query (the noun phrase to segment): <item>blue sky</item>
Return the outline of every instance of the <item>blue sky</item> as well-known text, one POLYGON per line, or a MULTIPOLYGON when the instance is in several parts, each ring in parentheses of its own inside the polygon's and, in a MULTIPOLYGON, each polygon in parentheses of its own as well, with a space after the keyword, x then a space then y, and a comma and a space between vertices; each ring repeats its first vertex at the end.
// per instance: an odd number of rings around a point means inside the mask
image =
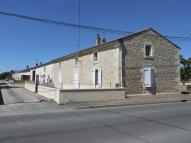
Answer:
MULTIPOLYGON (((191 7, 190 9, 191 1, 189 0, 143 0, 145 1, 137 0, 81 0, 81 24, 85 25, 123 30, 128 31, 137 31, 148 27, 152 27, 164 35, 169 35, 178 36, 187 33, 183 36, 191 37, 191 7)), ((24 68, 28 65, 31 66, 37 62, 45 62, 72 52, 77 51, 77 30, 65 27, 60 27, 36 22, 28 21, 11 17, 0 16, 0 47, 1 51, 0 58, 0 72, 11 70, 18 70, 24 68)), ((31 16, 44 18, 61 21, 72 23, 78 23, 78 0, 1 0, 0 11, 4 11, 14 13, 31 16)), ((97 32, 87 31, 82 31, 81 35, 80 50, 95 45, 95 39, 97 32)), ((191 56, 191 41, 178 41, 172 40, 182 48, 181 52, 186 58, 191 56)), ((121 37, 119 35, 115 34, 99 33, 108 40, 121 37)))

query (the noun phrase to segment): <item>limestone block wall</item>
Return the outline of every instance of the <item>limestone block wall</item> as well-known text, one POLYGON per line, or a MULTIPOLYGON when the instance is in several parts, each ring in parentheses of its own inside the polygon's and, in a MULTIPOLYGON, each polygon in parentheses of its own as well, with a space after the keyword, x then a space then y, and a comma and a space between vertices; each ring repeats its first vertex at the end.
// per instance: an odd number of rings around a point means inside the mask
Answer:
POLYGON ((57 89, 56 88, 52 88, 43 86, 38 86, 38 94, 42 96, 48 98, 46 99, 54 100, 55 101, 57 97, 57 89))
POLYGON ((110 100, 117 99, 125 99, 125 89, 77 89, 75 90, 60 90, 59 95, 59 104, 65 104, 71 102, 88 101, 110 100))
MULTIPOLYGON (((38 86, 38 90, 37 94, 38 94, 50 100, 52 100, 56 102, 58 104, 65 104, 70 102, 87 101, 104 100, 121 99, 125 99, 125 94, 126 90, 122 88, 114 89, 69 89, 61 90, 56 88, 52 88, 43 86, 38 86)), ((35 92, 35 85, 30 83, 25 83, 25 88, 33 92, 35 92)))
POLYGON ((29 83, 25 83, 24 86, 24 88, 30 91, 35 92, 35 84, 29 83))
POLYGON ((74 73, 77 72, 79 73, 79 88, 84 89, 92 88, 92 70, 95 69, 101 69, 102 73, 102 87, 100 88, 115 88, 116 84, 120 84, 119 69, 119 51, 119 47, 112 47, 115 45, 106 45, 106 49, 105 50, 103 46, 103 50, 98 50, 98 61, 96 62, 93 61, 93 52, 97 51, 97 49, 95 49, 91 51, 84 55, 79 56, 79 61, 76 65, 75 58, 75 57, 56 63, 54 63, 53 68, 53 80, 55 87, 62 89, 73 89, 75 88, 74 81, 74 73))
POLYGON ((45 65, 41 67, 36 68, 36 75, 40 76, 39 77, 39 82, 43 83, 43 82, 47 83, 48 81, 48 76, 50 81, 51 80, 52 82, 53 69, 53 65, 51 64, 47 65, 45 65))

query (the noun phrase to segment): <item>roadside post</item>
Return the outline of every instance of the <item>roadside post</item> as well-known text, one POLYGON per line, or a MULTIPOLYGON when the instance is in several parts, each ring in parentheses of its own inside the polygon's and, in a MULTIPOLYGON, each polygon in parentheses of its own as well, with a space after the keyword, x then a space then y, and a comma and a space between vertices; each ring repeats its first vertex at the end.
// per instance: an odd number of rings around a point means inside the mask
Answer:
POLYGON ((39 83, 40 82, 36 81, 35 86, 35 91, 37 94, 38 91, 38 87, 39 83))

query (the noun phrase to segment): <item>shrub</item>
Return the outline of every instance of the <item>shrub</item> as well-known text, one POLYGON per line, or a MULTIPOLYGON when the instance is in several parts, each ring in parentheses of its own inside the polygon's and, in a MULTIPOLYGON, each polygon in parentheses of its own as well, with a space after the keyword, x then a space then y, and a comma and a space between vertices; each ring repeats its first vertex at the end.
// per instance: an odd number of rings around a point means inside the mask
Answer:
POLYGON ((190 91, 191 91, 191 85, 187 85, 187 90, 190 91))

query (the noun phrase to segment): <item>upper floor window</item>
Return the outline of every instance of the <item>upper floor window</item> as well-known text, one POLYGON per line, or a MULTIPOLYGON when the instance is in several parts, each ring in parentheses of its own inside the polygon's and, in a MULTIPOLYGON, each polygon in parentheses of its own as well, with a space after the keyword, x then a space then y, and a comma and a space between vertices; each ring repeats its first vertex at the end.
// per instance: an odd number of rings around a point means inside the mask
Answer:
POLYGON ((62 64, 63 63, 59 62, 59 68, 61 68, 62 64))
POLYGON ((153 56, 152 45, 145 45, 145 57, 149 57, 153 56))
POLYGON ((98 61, 98 52, 94 52, 93 55, 93 61, 96 62, 98 61))
POLYGON ((75 57, 75 65, 78 65, 79 59, 79 57, 75 57))

